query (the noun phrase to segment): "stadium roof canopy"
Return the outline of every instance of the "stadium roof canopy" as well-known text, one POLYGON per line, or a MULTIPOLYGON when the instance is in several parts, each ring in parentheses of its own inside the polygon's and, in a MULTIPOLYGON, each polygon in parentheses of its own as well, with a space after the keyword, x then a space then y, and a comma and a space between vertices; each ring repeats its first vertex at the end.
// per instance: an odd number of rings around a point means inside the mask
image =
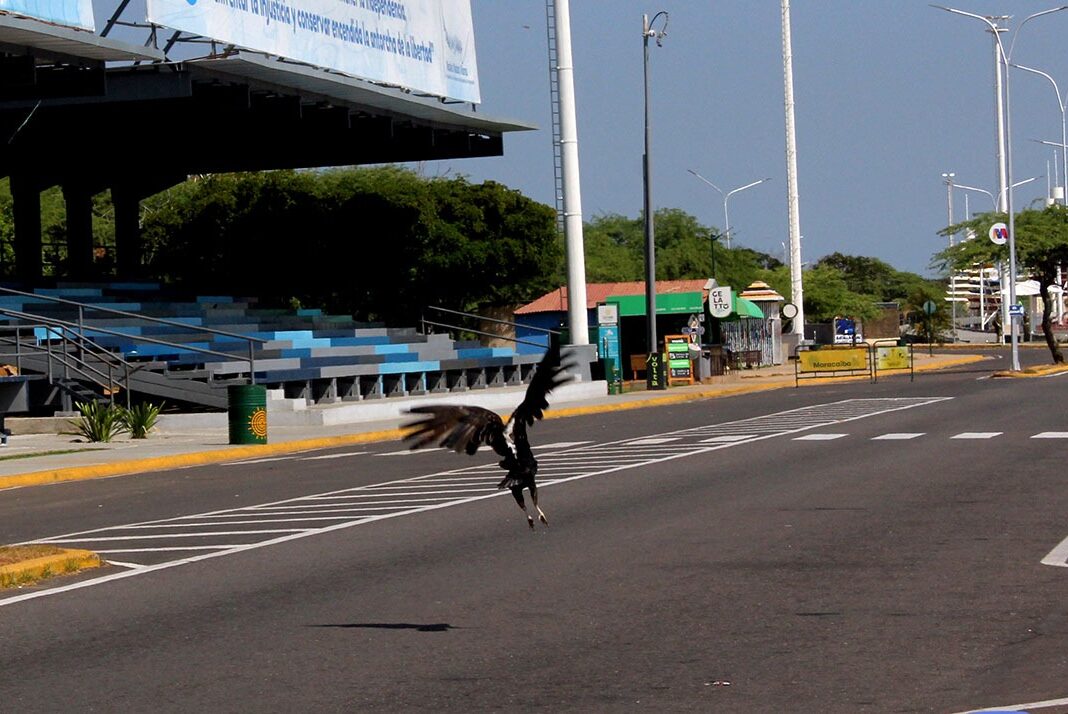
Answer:
MULTIPOLYGON (((11 176, 13 192, 32 202, 31 194, 56 184, 82 199, 109 188, 135 202, 198 174, 502 156, 504 133, 534 129, 531 125, 493 118, 475 110, 475 105, 447 101, 254 52, 212 45, 213 55, 197 59, 169 61, 168 45, 162 50, 123 43, 94 33, 0 12, 0 176, 11 176)), ((20 227, 16 214, 16 242, 27 252, 37 253, 39 226, 20 227)), ((33 276, 40 261, 23 259, 20 274, 33 276)), ((16 213, 33 214, 33 209, 16 196, 16 213)))

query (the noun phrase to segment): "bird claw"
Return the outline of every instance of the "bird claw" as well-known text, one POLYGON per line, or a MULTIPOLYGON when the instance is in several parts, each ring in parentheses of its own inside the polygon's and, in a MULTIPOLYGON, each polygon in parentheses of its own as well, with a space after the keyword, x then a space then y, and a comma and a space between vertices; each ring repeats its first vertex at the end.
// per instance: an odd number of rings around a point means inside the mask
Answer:
POLYGON ((548 527, 548 523, 547 519, 544 514, 539 514, 539 519, 542 524, 548 527))
POLYGON ((531 530, 534 530, 535 527, 533 518, 528 516, 527 521, 528 519, 528 525, 531 530))

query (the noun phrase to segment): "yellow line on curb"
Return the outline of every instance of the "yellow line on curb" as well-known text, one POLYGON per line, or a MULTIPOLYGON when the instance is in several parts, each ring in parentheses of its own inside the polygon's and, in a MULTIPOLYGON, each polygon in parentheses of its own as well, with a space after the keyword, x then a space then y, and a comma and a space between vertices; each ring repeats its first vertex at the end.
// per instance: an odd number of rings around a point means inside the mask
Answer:
POLYGON ((0 588, 13 587, 56 575, 68 574, 81 570, 100 566, 102 562, 99 556, 91 551, 74 549, 62 549, 61 553, 31 559, 6 565, 0 567, 0 588))

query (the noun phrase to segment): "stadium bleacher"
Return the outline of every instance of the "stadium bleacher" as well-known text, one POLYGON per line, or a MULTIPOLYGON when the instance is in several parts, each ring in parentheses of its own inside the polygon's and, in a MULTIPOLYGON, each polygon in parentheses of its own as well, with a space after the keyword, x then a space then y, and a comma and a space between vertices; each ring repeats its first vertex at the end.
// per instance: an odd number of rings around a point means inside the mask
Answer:
MULTIPOLYGON (((540 355, 518 354, 510 348, 484 347, 475 342, 455 341, 447 334, 422 334, 412 327, 391 327, 354 321, 350 316, 324 314, 320 309, 259 309, 256 299, 219 295, 179 298, 153 283, 112 283, 91 285, 69 284, 32 290, 32 295, 0 291, 0 325, 45 323, 32 330, 37 346, 52 342, 58 350, 60 333, 80 332, 95 345, 135 366, 128 387, 132 393, 200 407, 225 408, 226 385, 248 382, 250 347, 253 353, 256 383, 266 385, 272 394, 311 405, 516 385, 527 382, 540 355), (123 311, 137 316, 108 313, 95 308, 123 311)), ((23 357, 23 372, 43 371, 42 358, 23 357)))

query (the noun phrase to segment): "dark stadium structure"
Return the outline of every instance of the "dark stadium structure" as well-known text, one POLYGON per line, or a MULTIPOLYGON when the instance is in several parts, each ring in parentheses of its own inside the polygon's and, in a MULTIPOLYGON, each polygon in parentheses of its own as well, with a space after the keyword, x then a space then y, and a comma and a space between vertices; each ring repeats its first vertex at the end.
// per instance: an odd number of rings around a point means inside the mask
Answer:
POLYGON ((141 200, 200 174, 501 156, 504 133, 535 128, 482 115, 474 106, 365 80, 176 32, 161 43, 162 27, 120 21, 129 0, 122 1, 102 32, 95 33, 0 11, 0 177, 10 177, 14 219, 14 278, 19 288, 0 290, 0 362, 12 368, 0 380, 0 432, 5 413, 71 408, 73 401, 141 396, 199 408, 223 408, 227 384, 257 382, 313 404, 479 389, 529 381, 536 357, 450 340, 447 335, 423 335, 410 328, 356 324, 348 316, 329 316, 306 310, 289 315, 256 308, 254 299, 169 297, 142 274, 143 243, 138 229, 141 200), (67 285, 45 286, 40 192, 61 186, 66 205, 67 285), (115 274, 112 283, 94 284, 92 196, 110 190, 115 213, 115 274), (123 25, 150 30, 144 47, 110 38, 109 31, 123 25))
POLYGON ((196 174, 322 167, 495 156, 503 155, 503 134, 534 127, 481 115, 473 106, 415 94, 293 62, 228 48, 210 57, 170 62, 165 50, 124 44, 100 35, 0 13, 0 176, 10 176, 15 216, 15 275, 28 283, 42 277, 40 191, 58 184, 64 192, 68 218, 68 248, 73 280, 87 273, 92 261, 91 196, 110 188, 116 213, 116 259, 119 278, 138 278, 142 251, 138 231, 138 202, 196 174))

